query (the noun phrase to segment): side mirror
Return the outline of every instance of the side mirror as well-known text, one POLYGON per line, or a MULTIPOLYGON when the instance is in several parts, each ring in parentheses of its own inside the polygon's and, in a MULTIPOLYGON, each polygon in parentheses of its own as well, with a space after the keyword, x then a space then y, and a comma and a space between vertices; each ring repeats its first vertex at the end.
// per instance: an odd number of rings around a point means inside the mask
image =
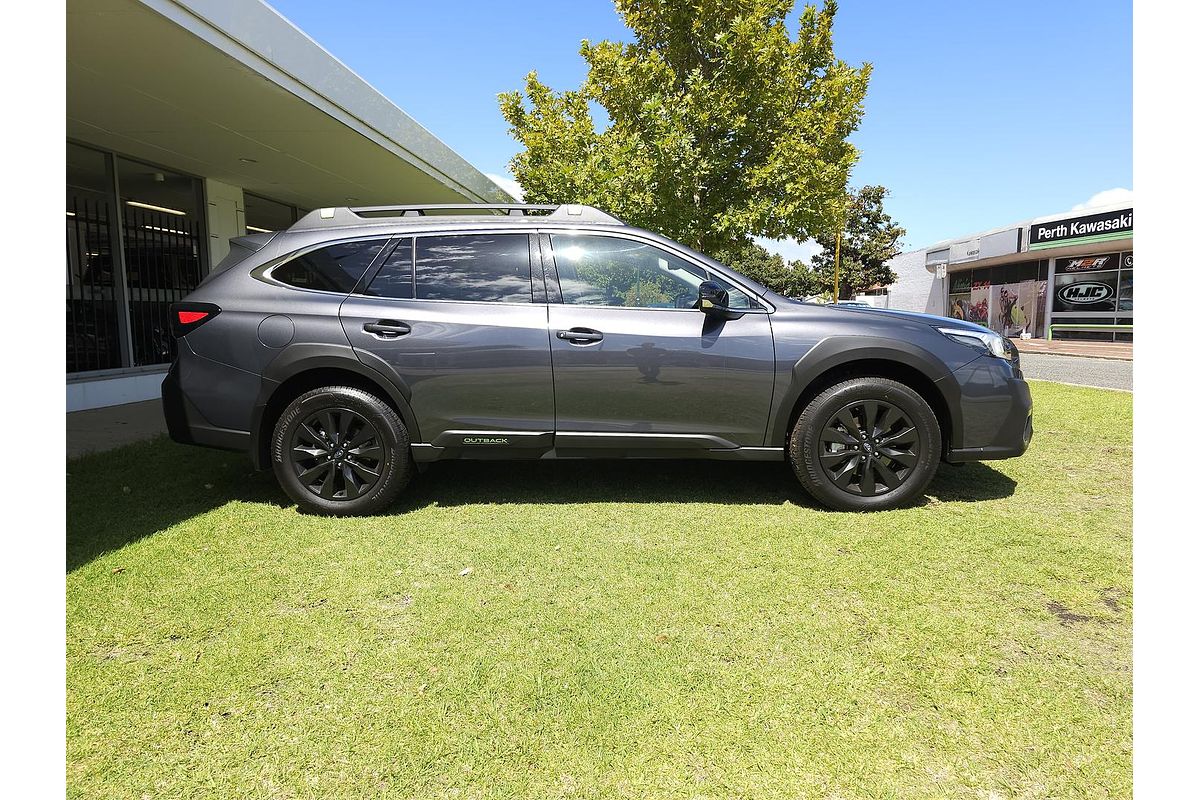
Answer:
POLYGON ((699 308, 706 313, 725 313, 729 311, 728 304, 728 292, 714 281, 706 280, 698 286, 699 308))

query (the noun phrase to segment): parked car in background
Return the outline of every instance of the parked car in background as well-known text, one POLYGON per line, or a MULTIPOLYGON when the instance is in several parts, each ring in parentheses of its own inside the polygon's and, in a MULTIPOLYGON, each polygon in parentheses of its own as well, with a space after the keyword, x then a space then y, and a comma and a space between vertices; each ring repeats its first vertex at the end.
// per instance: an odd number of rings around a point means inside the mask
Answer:
POLYGON ((384 512, 420 466, 446 459, 679 458, 788 462, 806 491, 831 509, 892 509, 921 495, 940 463, 1002 458, 1024 454, 1032 434, 1031 397, 1013 343, 980 326, 949 319, 842 304, 818 307, 779 296, 699 252, 586 206, 507 206, 318 208, 284 231, 234 238, 229 256, 172 312, 178 354, 163 385, 164 411, 175 441, 247 451, 257 466, 272 468, 285 492, 302 508, 320 513, 365 514, 384 512))

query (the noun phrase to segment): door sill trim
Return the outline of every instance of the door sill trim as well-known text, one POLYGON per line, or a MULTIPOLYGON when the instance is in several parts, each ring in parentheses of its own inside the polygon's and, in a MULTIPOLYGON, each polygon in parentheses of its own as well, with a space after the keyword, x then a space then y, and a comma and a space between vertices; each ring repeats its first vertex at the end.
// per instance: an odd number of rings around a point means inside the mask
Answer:
POLYGON ((687 434, 640 432, 560 432, 555 433, 554 446, 558 449, 667 449, 671 450, 688 449, 706 450, 721 449, 739 449, 736 444, 718 436, 706 434, 687 434))

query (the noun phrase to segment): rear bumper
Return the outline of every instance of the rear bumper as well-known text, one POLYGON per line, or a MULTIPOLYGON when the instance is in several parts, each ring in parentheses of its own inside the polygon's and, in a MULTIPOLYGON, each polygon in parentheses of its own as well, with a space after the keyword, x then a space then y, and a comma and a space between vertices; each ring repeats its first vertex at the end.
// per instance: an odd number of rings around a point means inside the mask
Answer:
POLYGON ((179 375, 179 362, 175 361, 171 366, 162 384, 161 392, 164 415, 170 438, 175 442, 236 451, 249 451, 251 442, 250 432, 221 428, 213 425, 196 409, 183 392, 179 375))
POLYGON ((970 461, 1003 459, 1021 456, 1027 451, 1033 435, 1032 399, 1028 383, 1016 375, 1004 361, 985 356, 955 372, 962 391, 962 446, 949 448, 946 457, 947 462, 958 463, 970 461))

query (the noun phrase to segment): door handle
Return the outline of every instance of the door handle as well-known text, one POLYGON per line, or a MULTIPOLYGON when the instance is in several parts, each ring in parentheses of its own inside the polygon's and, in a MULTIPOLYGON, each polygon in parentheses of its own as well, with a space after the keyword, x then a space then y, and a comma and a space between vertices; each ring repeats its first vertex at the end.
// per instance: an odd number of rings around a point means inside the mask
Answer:
POLYGON ((363 331, 384 339, 393 339, 402 336, 411 332, 411 327, 407 324, 403 322, 392 320, 379 320, 378 322, 372 323, 367 323, 363 325, 363 331))
POLYGON ((556 334, 557 338, 568 341, 573 344, 586 344, 598 342, 603 339, 603 333, 592 329, 582 328, 574 328, 567 330, 559 330, 556 334))

